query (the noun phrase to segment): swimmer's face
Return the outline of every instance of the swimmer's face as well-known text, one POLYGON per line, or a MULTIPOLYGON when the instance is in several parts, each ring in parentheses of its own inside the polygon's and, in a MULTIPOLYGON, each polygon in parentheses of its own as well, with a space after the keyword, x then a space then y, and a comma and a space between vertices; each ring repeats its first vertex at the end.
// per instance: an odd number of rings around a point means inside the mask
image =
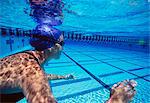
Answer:
POLYGON ((55 59, 59 59, 62 51, 63 49, 63 47, 59 44, 55 44, 55 45, 52 50, 54 60, 55 59))
POLYGON ((51 48, 53 57, 55 59, 59 59, 62 51, 63 49, 64 42, 64 38, 62 34, 59 38, 58 42, 59 41, 58 43, 57 43, 51 48))

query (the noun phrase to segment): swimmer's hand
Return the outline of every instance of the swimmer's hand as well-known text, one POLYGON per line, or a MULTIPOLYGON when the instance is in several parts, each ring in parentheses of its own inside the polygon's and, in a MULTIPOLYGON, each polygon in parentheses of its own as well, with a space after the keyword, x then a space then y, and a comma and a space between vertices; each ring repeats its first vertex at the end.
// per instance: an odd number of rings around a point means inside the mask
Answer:
POLYGON ((69 74, 65 76, 65 79, 75 79, 75 77, 71 74, 69 74))
POLYGON ((137 86, 137 82, 133 80, 125 80, 123 81, 113 85, 113 87, 111 88, 110 99, 105 103, 129 103, 132 99, 136 93, 135 87, 137 86))

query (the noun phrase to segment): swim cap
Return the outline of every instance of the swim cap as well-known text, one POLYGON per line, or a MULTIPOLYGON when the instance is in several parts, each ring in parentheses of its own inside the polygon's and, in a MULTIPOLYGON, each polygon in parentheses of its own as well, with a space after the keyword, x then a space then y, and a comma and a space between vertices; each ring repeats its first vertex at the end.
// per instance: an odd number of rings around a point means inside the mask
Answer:
POLYGON ((55 43, 56 43, 58 42, 60 37, 61 37, 61 31, 58 30, 58 29, 51 27, 47 25, 38 25, 32 32, 32 38, 31 36, 30 42, 31 46, 35 48, 37 50, 41 51, 51 47, 55 45, 55 43))

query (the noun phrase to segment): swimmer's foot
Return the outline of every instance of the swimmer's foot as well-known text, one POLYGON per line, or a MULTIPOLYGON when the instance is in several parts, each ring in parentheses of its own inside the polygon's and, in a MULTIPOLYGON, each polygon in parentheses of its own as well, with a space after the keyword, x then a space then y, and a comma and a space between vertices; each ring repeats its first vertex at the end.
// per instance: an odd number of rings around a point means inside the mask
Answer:
POLYGON ((135 88, 137 86, 137 82, 133 80, 125 80, 123 81, 113 85, 112 89, 111 87, 110 99, 106 102, 109 103, 129 103, 132 99, 136 93, 135 88))

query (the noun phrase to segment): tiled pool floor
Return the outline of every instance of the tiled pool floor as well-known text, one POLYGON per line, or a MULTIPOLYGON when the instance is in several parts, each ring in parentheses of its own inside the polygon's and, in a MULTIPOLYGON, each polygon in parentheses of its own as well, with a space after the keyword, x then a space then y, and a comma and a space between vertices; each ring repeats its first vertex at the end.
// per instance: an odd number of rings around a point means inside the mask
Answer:
MULTIPOLYGON (((108 99, 109 93, 109 87, 110 87, 115 83, 116 83, 125 79, 135 79, 138 83, 137 90, 137 94, 134 98, 133 103, 150 103, 149 97, 150 91, 150 75, 149 54, 143 53, 141 52, 109 48, 101 47, 96 44, 91 44, 75 41, 77 42, 69 42, 67 40, 62 54, 59 60, 52 60, 47 63, 44 67, 46 72, 49 73, 61 75, 65 75, 71 73, 77 78, 73 80, 60 80, 50 81, 51 88, 54 95, 58 102, 59 103, 103 103, 108 99)), ((17 103, 24 103, 26 99, 22 99, 22 100, 17 103)))

